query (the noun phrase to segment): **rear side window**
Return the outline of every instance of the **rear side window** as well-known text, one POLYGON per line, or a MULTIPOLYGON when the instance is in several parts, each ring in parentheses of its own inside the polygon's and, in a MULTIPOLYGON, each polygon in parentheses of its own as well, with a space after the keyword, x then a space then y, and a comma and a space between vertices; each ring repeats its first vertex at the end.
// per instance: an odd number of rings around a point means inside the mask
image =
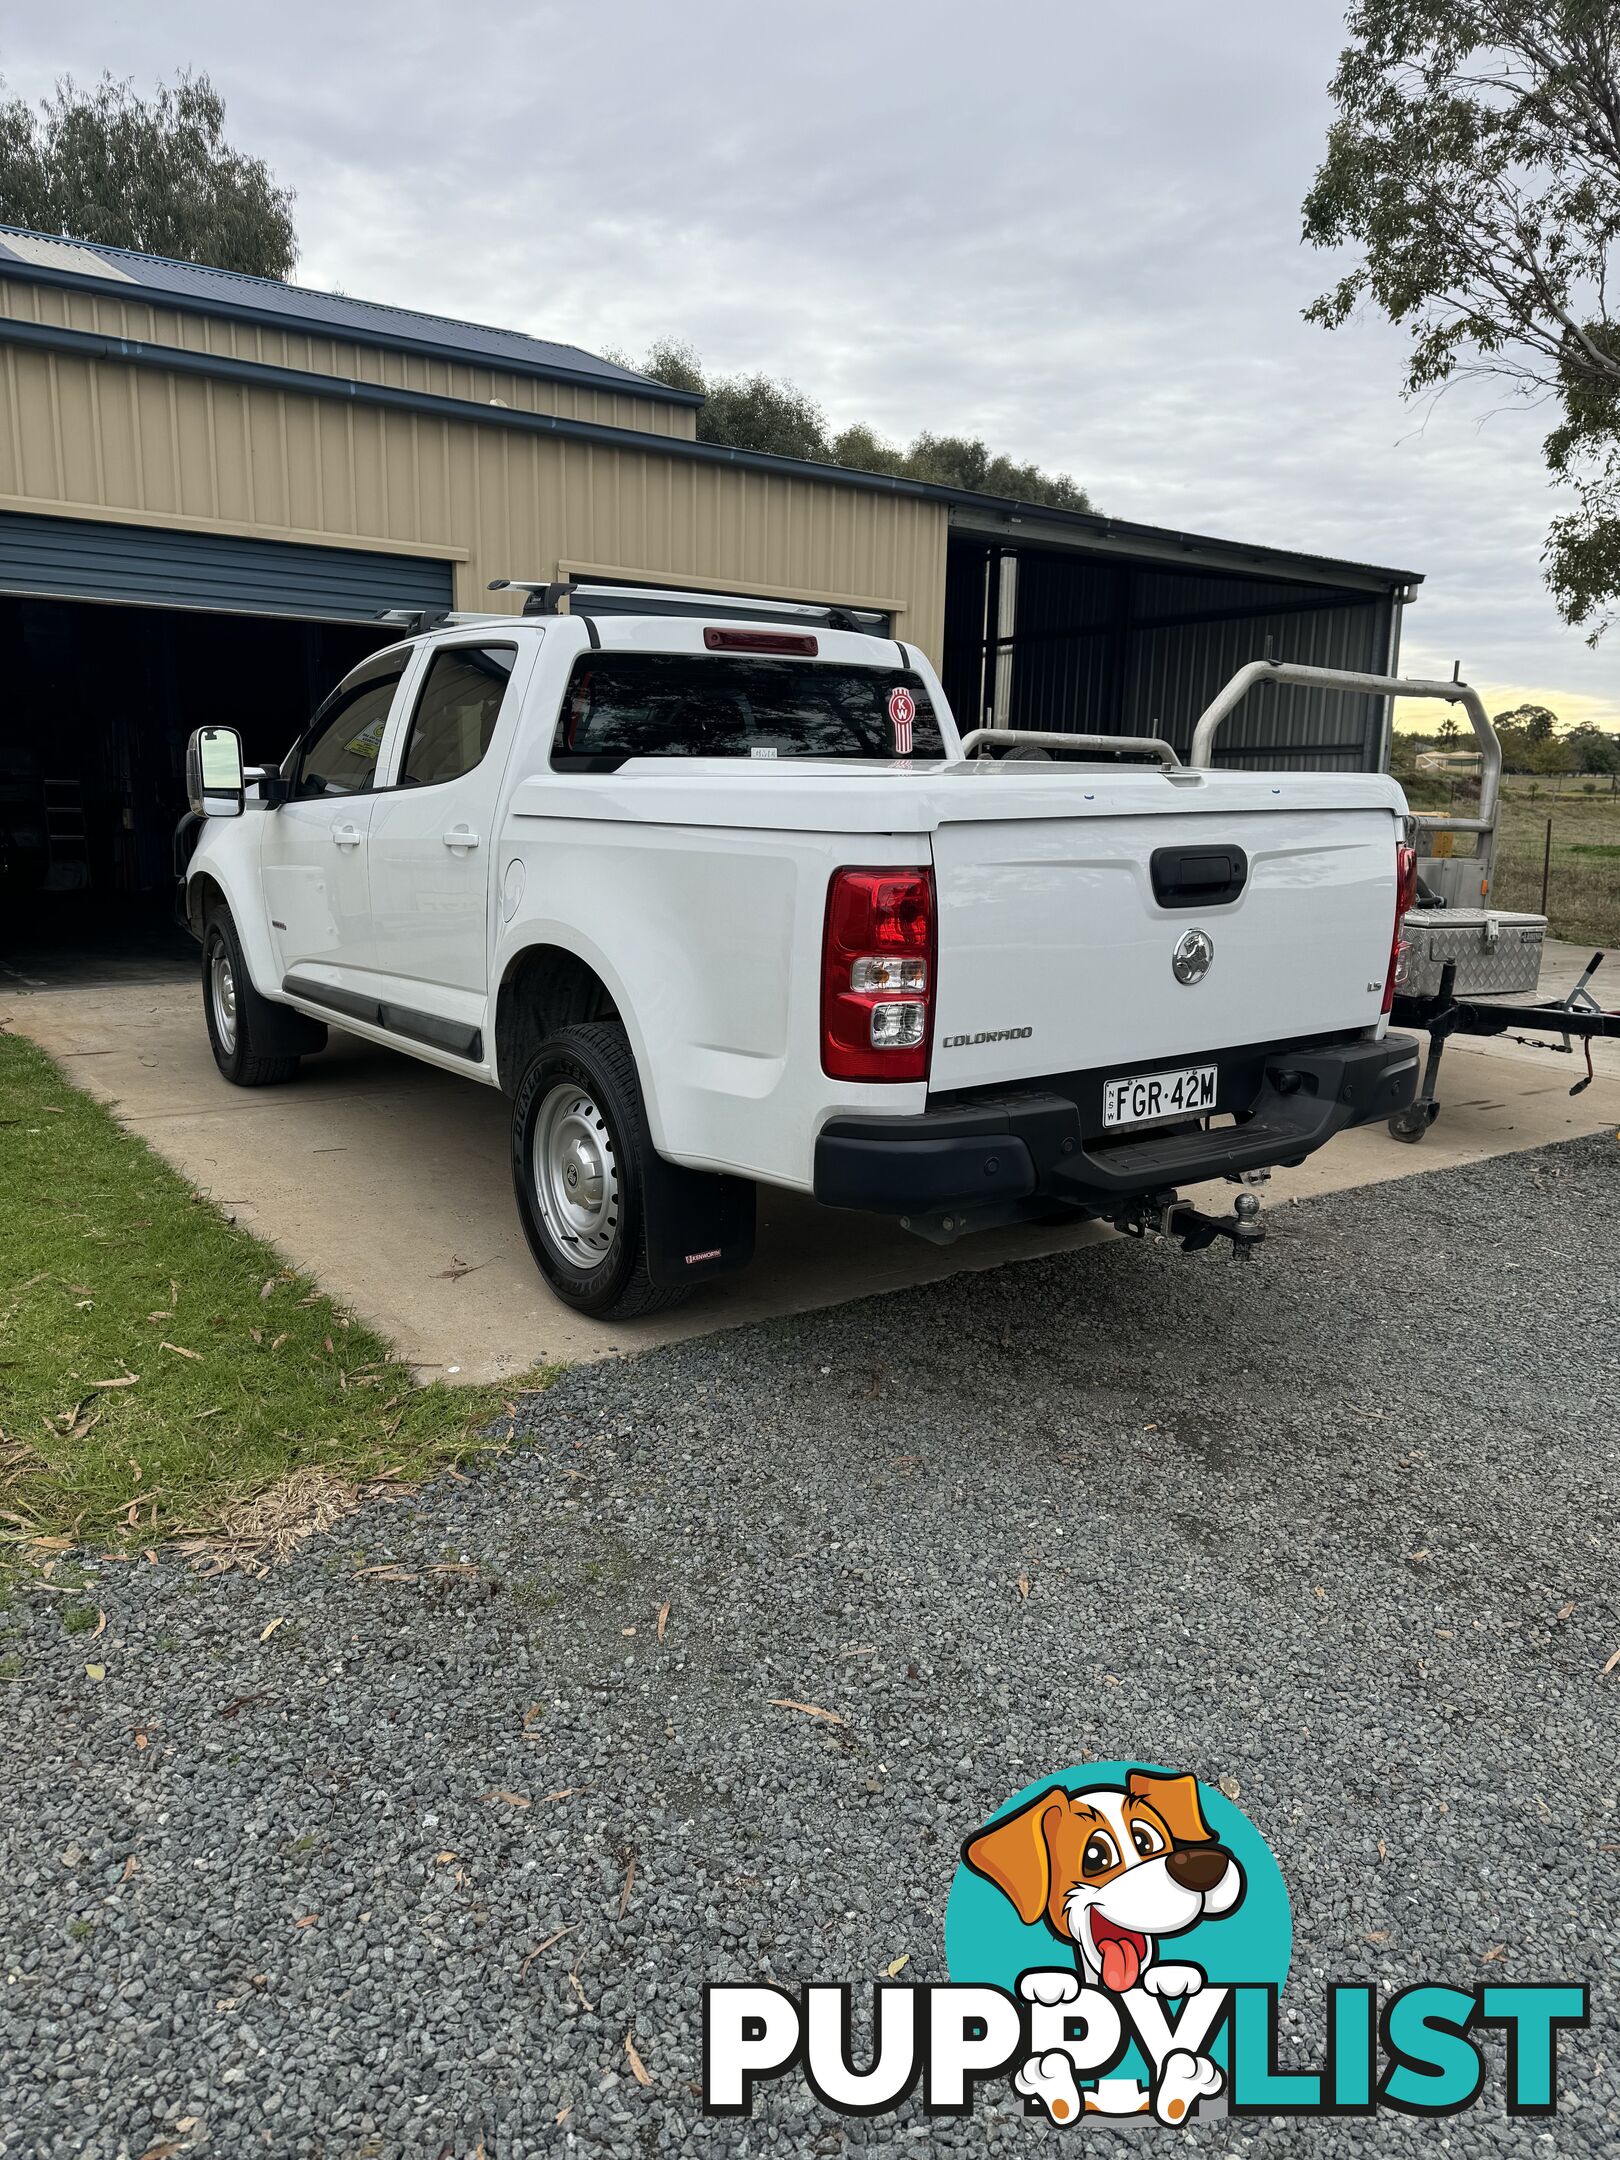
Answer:
POLYGON ((556 770, 611 770, 633 757, 878 759, 940 759, 945 753, 936 716, 921 678, 911 671, 772 657, 597 652, 577 662, 560 714, 552 761, 556 770))
POLYGON ((488 750, 516 658, 516 646, 442 648, 433 656, 413 715, 400 774, 401 785, 428 785, 453 780, 477 767, 488 750))
POLYGON ((402 661, 356 685, 340 688, 317 716, 307 742, 298 755, 297 794, 303 798, 367 791, 374 787, 378 753, 403 667, 402 661))

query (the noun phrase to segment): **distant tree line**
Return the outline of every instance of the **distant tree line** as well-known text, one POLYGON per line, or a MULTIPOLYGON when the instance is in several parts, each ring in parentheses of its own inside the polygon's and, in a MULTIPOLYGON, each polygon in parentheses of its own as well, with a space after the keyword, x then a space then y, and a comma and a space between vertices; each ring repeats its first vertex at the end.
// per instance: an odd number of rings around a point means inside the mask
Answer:
POLYGON ((858 422, 833 434, 817 401, 791 383, 761 374, 707 377, 692 346, 673 340, 661 340, 638 363, 619 353, 607 356, 670 387, 702 393, 706 401, 697 418, 698 439, 722 445, 899 476, 1053 507, 1085 511, 1094 508, 1085 490, 1066 474, 1049 474, 1036 465, 993 454, 981 439, 921 432, 903 449, 883 441, 870 427, 858 422))
MULTIPOLYGON (((1620 772, 1620 735, 1585 721, 1563 729, 1557 715, 1543 705, 1527 704, 1493 715, 1493 725, 1502 744, 1504 771, 1514 774, 1553 776, 1572 774, 1608 775, 1620 772)), ((1473 737, 1451 715, 1430 735, 1404 732, 1396 739, 1398 778, 1402 764, 1415 773, 1415 757, 1422 748, 1464 752, 1473 746, 1473 737)))

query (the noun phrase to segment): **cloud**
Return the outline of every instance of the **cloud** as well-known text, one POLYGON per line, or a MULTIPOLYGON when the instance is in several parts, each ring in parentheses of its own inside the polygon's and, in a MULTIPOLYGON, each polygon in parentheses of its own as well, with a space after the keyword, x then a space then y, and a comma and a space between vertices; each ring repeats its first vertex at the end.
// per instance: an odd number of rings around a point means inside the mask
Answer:
POLYGON ((786 374, 820 401, 835 425, 862 418, 898 441, 920 430, 980 433, 999 450, 1068 471, 1120 516, 1421 570, 1428 580, 1405 625, 1404 660, 1424 671, 1546 685, 1544 701, 1620 719, 1612 659, 1559 624, 1538 565, 1553 500, 1538 451, 1546 417, 1470 388, 1417 412, 1400 401, 1402 338, 1376 318, 1329 336, 1299 319, 1334 267, 1299 244, 1299 205, 1320 152, 1340 27, 1332 10, 1253 0, 1238 12, 1191 0, 1149 0, 1129 10, 1010 0, 991 15, 964 0, 757 6, 750 0, 622 0, 611 12, 521 3, 476 26, 428 0, 341 7, 286 0, 273 11, 85 0, 71 12, 12 25, 2 58, 12 90, 37 95, 59 71, 132 73, 144 84, 186 62, 209 69, 227 98, 232 132, 298 188, 303 281, 575 342, 638 351, 664 333, 690 339, 711 368, 786 374))

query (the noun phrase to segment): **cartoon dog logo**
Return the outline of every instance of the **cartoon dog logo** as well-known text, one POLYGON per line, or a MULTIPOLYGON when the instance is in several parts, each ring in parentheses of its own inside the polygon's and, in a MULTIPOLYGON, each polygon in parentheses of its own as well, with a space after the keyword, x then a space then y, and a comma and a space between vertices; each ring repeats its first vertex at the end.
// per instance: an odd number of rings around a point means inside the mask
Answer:
POLYGON ((1158 1964, 1157 1942, 1236 1909, 1245 1886, 1237 1860, 1217 1843, 1202 1814, 1195 1777, 1132 1770, 1122 1789, 1098 1788, 1074 1794, 1056 1786, 1015 1814, 979 1831, 962 1846, 964 1861, 1004 1893, 1027 1926, 1043 1920, 1050 1932, 1072 1950, 1082 1979, 1120 1995, 1140 1985, 1159 1995, 1181 1995, 1180 1981, 1197 1967, 1158 1964))
MULTIPOLYGON (((1074 1958, 1074 1976, 1055 1971, 1025 1974, 1019 1990, 1031 2000, 1049 2004, 1078 1999, 1083 1984, 1119 1997, 1139 1989, 1164 2000, 1190 1997, 1205 1988, 1206 1975, 1198 1965, 1159 1960, 1159 1942, 1235 1910, 1244 1895, 1244 1875, 1235 1857, 1217 1842, 1203 1815, 1194 1776, 1132 1769, 1121 1787, 1101 1786, 1073 1793, 1059 1786, 974 1834, 961 1848, 964 1863, 1002 1892, 1027 1927, 1041 1922, 1074 1958)), ((1150 2106, 1163 2121, 1184 2120, 1196 2098, 1217 2092, 1224 2081, 1213 2061, 1178 2049, 1164 2062, 1150 2097, 1111 2079, 1084 2103, 1084 2112, 1137 2112, 1150 2106)), ((1083 2107, 1065 2057, 1049 2053, 1025 2065, 1015 2082, 1028 2098, 1040 2100, 1055 2123, 1073 2119, 1083 2107)))

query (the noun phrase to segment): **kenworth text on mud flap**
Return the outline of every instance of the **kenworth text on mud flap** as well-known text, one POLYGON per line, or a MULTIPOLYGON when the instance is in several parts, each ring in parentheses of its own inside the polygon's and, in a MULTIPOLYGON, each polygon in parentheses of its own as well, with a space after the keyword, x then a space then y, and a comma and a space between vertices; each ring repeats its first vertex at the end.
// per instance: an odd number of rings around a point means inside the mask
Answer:
POLYGON ((192 810, 176 835, 183 913, 203 945, 203 1012, 220 1072, 245 1087, 288 1081, 331 1023, 507 1093, 517 1208, 536 1262, 558 1296, 584 1313, 630 1317, 752 1257, 756 1183, 793 1188, 837 1208, 882 1212, 932 1241, 1019 1221, 1102 1217, 1124 1229, 1246 1249, 1261 1233, 1254 1192, 1217 1217, 1178 1200, 1179 1185, 1297 1164, 1342 1128, 1398 1114, 1414 1093, 1416 1043, 1388 1032, 1397 936, 1408 896, 1402 791, 1384 774, 1188 768, 1161 739, 958 730, 929 661, 846 610, 578 584, 525 587, 524 613, 403 620, 403 638, 348 673, 274 770, 244 772, 234 730, 199 730, 188 763, 192 810))

